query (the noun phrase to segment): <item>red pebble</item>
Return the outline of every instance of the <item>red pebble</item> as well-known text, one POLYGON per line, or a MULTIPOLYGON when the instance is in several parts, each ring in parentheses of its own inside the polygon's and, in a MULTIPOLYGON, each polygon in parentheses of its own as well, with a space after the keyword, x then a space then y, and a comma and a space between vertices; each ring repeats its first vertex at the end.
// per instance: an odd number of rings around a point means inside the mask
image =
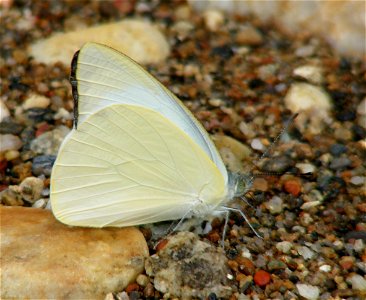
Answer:
POLYGON ((48 131, 48 130, 50 126, 46 123, 44 123, 40 125, 36 131, 35 136, 37 137, 44 133, 44 132, 48 131))
POLYGON ((284 189, 289 193, 296 197, 300 194, 301 190, 301 186, 298 180, 294 180, 290 179, 291 180, 287 180, 284 184, 284 189))
POLYGON ((130 293, 131 292, 139 289, 139 285, 136 283, 131 283, 126 287, 125 291, 128 293, 130 293))
POLYGON ((162 249, 167 245, 168 241, 167 239, 162 239, 164 240, 159 241, 159 243, 157 244, 155 248, 157 252, 161 250, 162 249))
POLYGON ((263 270, 260 270, 256 272, 254 276, 254 282, 259 286, 265 286, 270 282, 271 278, 270 274, 267 272, 263 270))

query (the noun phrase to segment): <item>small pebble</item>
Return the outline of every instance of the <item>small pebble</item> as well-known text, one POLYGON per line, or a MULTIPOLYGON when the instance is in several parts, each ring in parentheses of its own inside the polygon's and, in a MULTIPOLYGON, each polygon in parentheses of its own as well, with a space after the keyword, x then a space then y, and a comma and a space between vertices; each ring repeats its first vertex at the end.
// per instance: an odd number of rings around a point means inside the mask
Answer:
POLYGON ((286 180, 284 183, 284 187, 285 191, 291 194, 296 197, 301 193, 301 186, 299 180, 293 179, 289 179, 291 180, 286 180))
POLYGON ((327 272, 326 273, 330 272, 332 268, 331 267, 330 265, 323 265, 319 267, 319 270, 323 272, 327 272))
POLYGON ((23 206, 24 204, 24 203, 20 194, 20 193, 9 188, 1 192, 0 193, 0 203, 4 205, 11 206, 23 206))
POLYGON ((299 283, 295 285, 300 295, 306 299, 313 300, 315 300, 319 298, 319 294, 320 292, 318 287, 307 284, 303 284, 299 283))
POLYGON ((306 260, 312 259, 314 256, 315 255, 314 251, 313 251, 309 248, 305 246, 300 246, 296 248, 296 249, 299 254, 300 255, 306 260))
POLYGON ((225 20, 224 16, 222 12, 218 10, 210 10, 212 9, 205 11, 203 15, 205 25, 210 31, 214 32, 218 30, 223 25, 225 20))
POLYGON ((26 99, 22 106, 25 110, 33 108, 44 108, 48 107, 51 101, 50 100, 50 99, 41 95, 36 94, 32 94, 29 98, 26 99))
POLYGON ((44 199, 42 198, 38 200, 33 203, 32 207, 35 208, 45 208, 47 204, 47 201, 44 199))
POLYGON ((319 66, 311 65, 305 65, 298 67, 293 71, 293 75, 301 77, 305 79, 311 83, 317 84, 321 84, 324 80, 322 72, 322 70, 319 66))
POLYGON ((338 156, 346 152, 347 152, 347 148, 346 146, 342 144, 338 144, 336 143, 337 144, 332 144, 330 148, 330 153, 335 156, 338 156))
POLYGON ((279 242, 276 244, 276 248, 283 253, 287 254, 288 253, 289 253, 293 246, 291 242, 285 241, 281 241, 283 242, 279 242))
POLYGON ((271 260, 267 265, 269 271, 279 270, 282 269, 286 269, 287 265, 283 262, 278 260, 271 260))
POLYGON ((313 55, 315 51, 315 47, 312 45, 307 45, 296 49, 295 51, 295 55, 301 57, 308 57, 313 55))
POLYGON ((59 108, 57 112, 54 116, 54 119, 57 120, 63 120, 61 121, 72 120, 73 118, 73 114, 62 107, 60 108, 59 108))
POLYGON ((23 129, 23 126, 17 123, 10 119, 8 119, 1 122, 0 123, 0 134, 8 134, 19 135, 23 129))
POLYGON ((263 151, 265 150, 265 146, 263 144, 260 139, 256 138, 257 139, 253 139, 251 143, 251 147, 256 150, 263 151))
POLYGON ((351 140, 352 138, 352 133, 350 129, 342 127, 341 127, 334 130, 334 136, 337 140, 346 142, 351 140))
POLYGON ((7 151, 5 154, 5 158, 7 161, 11 161, 19 157, 20 155, 19 151, 15 150, 9 150, 11 151, 7 151))
POLYGON ((241 27, 236 35, 236 39, 235 37, 236 42, 240 45, 244 45, 255 46, 259 45, 263 43, 263 37, 261 33, 255 28, 254 27, 249 25, 246 25, 241 27))
POLYGON ((253 182, 252 189, 255 190, 263 191, 263 192, 267 191, 269 187, 268 182, 265 178, 263 178, 257 177, 259 178, 255 178, 253 182))
POLYGON ((359 186, 365 184, 366 180, 366 177, 362 176, 353 176, 352 178, 351 176, 350 183, 352 183, 354 185, 359 186))
POLYGON ((297 163, 295 166, 300 170, 302 174, 310 173, 314 173, 315 169, 316 169, 314 165, 309 163, 297 163))
POLYGON ((33 151, 38 154, 53 155, 57 155, 58 151, 59 148, 62 142, 65 137, 70 131, 70 129, 63 125, 58 127, 51 131, 46 132, 42 134, 32 141, 30 145, 32 151, 33 151))
POLYGON ((43 189, 44 184, 42 180, 40 178, 32 177, 28 177, 22 181, 19 187, 20 187, 20 192, 22 196, 23 199, 31 203, 33 203, 41 198, 41 194, 43 189))
POLYGON ((50 176, 54 162, 55 162, 56 156, 50 155, 40 155, 42 156, 38 156, 33 159, 32 172, 33 174, 37 176, 41 175, 50 176))
POLYGON ((363 276, 354 273, 347 277, 346 281, 351 284, 353 289, 356 290, 364 292, 366 291, 366 280, 363 276))
POLYGON ((321 204, 321 202, 319 201, 310 201, 312 202, 307 202, 302 205, 301 208, 303 210, 308 210, 321 204))
POLYGON ((20 137, 10 134, 0 134, 0 152, 3 152, 11 150, 19 150, 22 146, 23 144, 19 138, 20 137))
POLYGON ((256 285, 261 286, 261 287, 265 286, 270 282, 271 278, 270 274, 267 272, 263 270, 260 270, 255 273, 253 278, 256 285))
POLYGON ((348 167, 352 164, 352 161, 347 157, 343 156, 341 157, 337 157, 332 160, 329 166, 331 169, 336 170, 344 169, 348 167))
POLYGON ((306 83, 293 83, 290 88, 286 95, 285 100, 284 100, 287 107, 289 109, 294 113, 309 109, 314 110, 322 110, 329 111, 332 105, 330 97, 322 88, 306 83))
POLYGON ((140 286, 145 287, 146 287, 149 282, 149 278, 145 275, 143 274, 141 274, 137 276, 136 281, 140 286))
POLYGON ((366 115, 366 96, 357 107, 357 113, 360 115, 366 115))
POLYGON ((344 270, 348 270, 350 269, 354 266, 355 262, 355 258, 350 256, 344 256, 339 260, 339 264, 344 270))
POLYGON ((283 208, 283 201, 280 197, 276 196, 274 196, 267 202, 267 206, 271 214, 278 214, 282 212, 283 208))
POLYGON ((10 114, 10 113, 6 105, 3 101, 3 100, 0 99, 0 122, 2 122, 11 115, 10 114))

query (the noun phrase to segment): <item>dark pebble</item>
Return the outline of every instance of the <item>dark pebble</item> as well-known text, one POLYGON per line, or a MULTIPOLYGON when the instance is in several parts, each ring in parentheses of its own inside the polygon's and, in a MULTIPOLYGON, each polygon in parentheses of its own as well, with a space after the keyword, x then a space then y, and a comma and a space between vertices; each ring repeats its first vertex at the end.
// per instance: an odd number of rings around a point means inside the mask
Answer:
POLYGON ((26 115, 28 119, 36 123, 43 122, 41 121, 53 122, 53 119, 54 113, 51 109, 47 108, 31 108, 26 111, 26 115))
POLYGON ((10 120, 7 120, 0 122, 0 134, 11 134, 18 135, 23 130, 23 126, 10 120))
POLYGON ((20 137, 23 143, 23 150, 30 150, 30 145, 31 141, 35 138, 35 131, 33 127, 29 126, 25 128, 23 128, 25 129, 21 132, 20 137))
POLYGON ((129 299, 132 300, 136 300, 141 299, 140 294, 138 291, 133 291, 129 293, 129 299))
POLYGON ((21 78, 17 76, 15 77, 11 77, 10 80, 9 89, 12 90, 18 90, 22 92, 27 92, 29 88, 29 85, 25 84, 26 83, 21 82, 21 78))
POLYGON ((232 46, 227 45, 223 45, 223 46, 216 47, 212 49, 212 55, 217 55, 224 59, 228 59, 232 57, 234 53, 231 47, 232 46))
POLYGON ((366 138, 366 129, 356 124, 355 123, 352 127, 352 130, 355 142, 356 141, 361 140, 366 138))
POLYGON ((346 152, 347 151, 347 147, 345 145, 341 144, 335 144, 331 145, 330 149, 330 153, 335 156, 339 156, 341 154, 346 152))
POLYGON ((267 265, 267 266, 270 271, 282 269, 284 269, 288 266, 283 262, 278 260, 271 260, 267 265))
POLYGON ((258 78, 253 78, 255 79, 250 80, 248 84, 248 87, 251 89, 255 89, 259 87, 261 87, 265 85, 265 82, 262 80, 258 78))
POLYGON ((235 259, 237 257, 238 253, 238 251, 234 248, 230 249, 229 249, 226 254, 227 254, 227 257, 232 260, 233 259, 235 259))
POLYGON ((351 165, 352 163, 352 162, 349 158, 342 156, 343 157, 338 157, 333 159, 331 162, 329 167, 333 170, 337 170, 344 169, 351 165))
POLYGON ((210 300, 217 300, 218 299, 215 293, 211 293, 209 294, 207 299, 210 300))
POLYGON ((356 239, 361 239, 366 242, 366 231, 352 231, 348 232, 345 236, 345 240, 356 239))
POLYGON ((289 168, 293 166, 293 164, 294 164, 292 160, 285 156, 276 156, 278 157, 273 157, 265 161, 261 169, 262 171, 267 172, 283 173, 284 172, 289 168))
POLYGON ((336 115, 336 119, 343 122, 344 121, 351 121, 355 120, 356 116, 356 112, 352 110, 346 110, 348 109, 340 111, 336 115))
POLYGON ((340 60, 339 64, 339 68, 344 71, 347 71, 351 69, 351 64, 349 60, 344 57, 343 56, 340 60))
POLYGON ((52 167, 55 161, 56 157, 57 156, 49 155, 40 155, 42 156, 38 156, 33 159, 32 172, 33 174, 37 176, 42 175, 49 176, 51 175, 52 167))

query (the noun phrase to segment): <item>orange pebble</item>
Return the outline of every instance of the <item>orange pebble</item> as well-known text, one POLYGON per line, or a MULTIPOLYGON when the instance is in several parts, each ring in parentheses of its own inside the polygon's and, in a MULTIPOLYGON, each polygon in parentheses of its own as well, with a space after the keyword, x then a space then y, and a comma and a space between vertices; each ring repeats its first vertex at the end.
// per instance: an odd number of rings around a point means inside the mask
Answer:
POLYGON ((270 282, 271 278, 270 274, 267 272, 263 270, 260 270, 256 272, 254 276, 254 282, 259 286, 265 286, 270 282))

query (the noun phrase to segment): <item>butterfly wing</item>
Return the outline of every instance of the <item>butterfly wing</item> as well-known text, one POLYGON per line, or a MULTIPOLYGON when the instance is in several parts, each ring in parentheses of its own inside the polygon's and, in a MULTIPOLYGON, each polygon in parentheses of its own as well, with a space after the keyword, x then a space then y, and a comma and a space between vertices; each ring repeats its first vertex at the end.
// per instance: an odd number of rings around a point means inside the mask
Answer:
POLYGON ((74 59, 72 69, 73 69, 72 76, 75 81, 74 93, 78 100, 78 120, 79 124, 83 123, 86 118, 100 109, 112 104, 128 104, 145 107, 160 113, 169 120, 186 133, 196 142, 216 165, 224 177, 226 184, 228 175, 224 164, 215 146, 208 135, 206 131, 177 97, 176 97, 157 80, 130 58, 119 52, 113 49, 103 45, 95 43, 87 43, 82 48, 74 59))
POLYGON ((156 111, 138 106, 114 104, 93 113, 80 124, 77 130, 73 129, 61 147, 52 171, 51 182, 51 199, 52 209, 57 219, 69 225, 98 227, 109 226, 128 226, 182 218, 187 212, 204 213, 210 212, 224 200, 227 193, 224 178, 218 168, 196 142, 176 125, 156 111))

